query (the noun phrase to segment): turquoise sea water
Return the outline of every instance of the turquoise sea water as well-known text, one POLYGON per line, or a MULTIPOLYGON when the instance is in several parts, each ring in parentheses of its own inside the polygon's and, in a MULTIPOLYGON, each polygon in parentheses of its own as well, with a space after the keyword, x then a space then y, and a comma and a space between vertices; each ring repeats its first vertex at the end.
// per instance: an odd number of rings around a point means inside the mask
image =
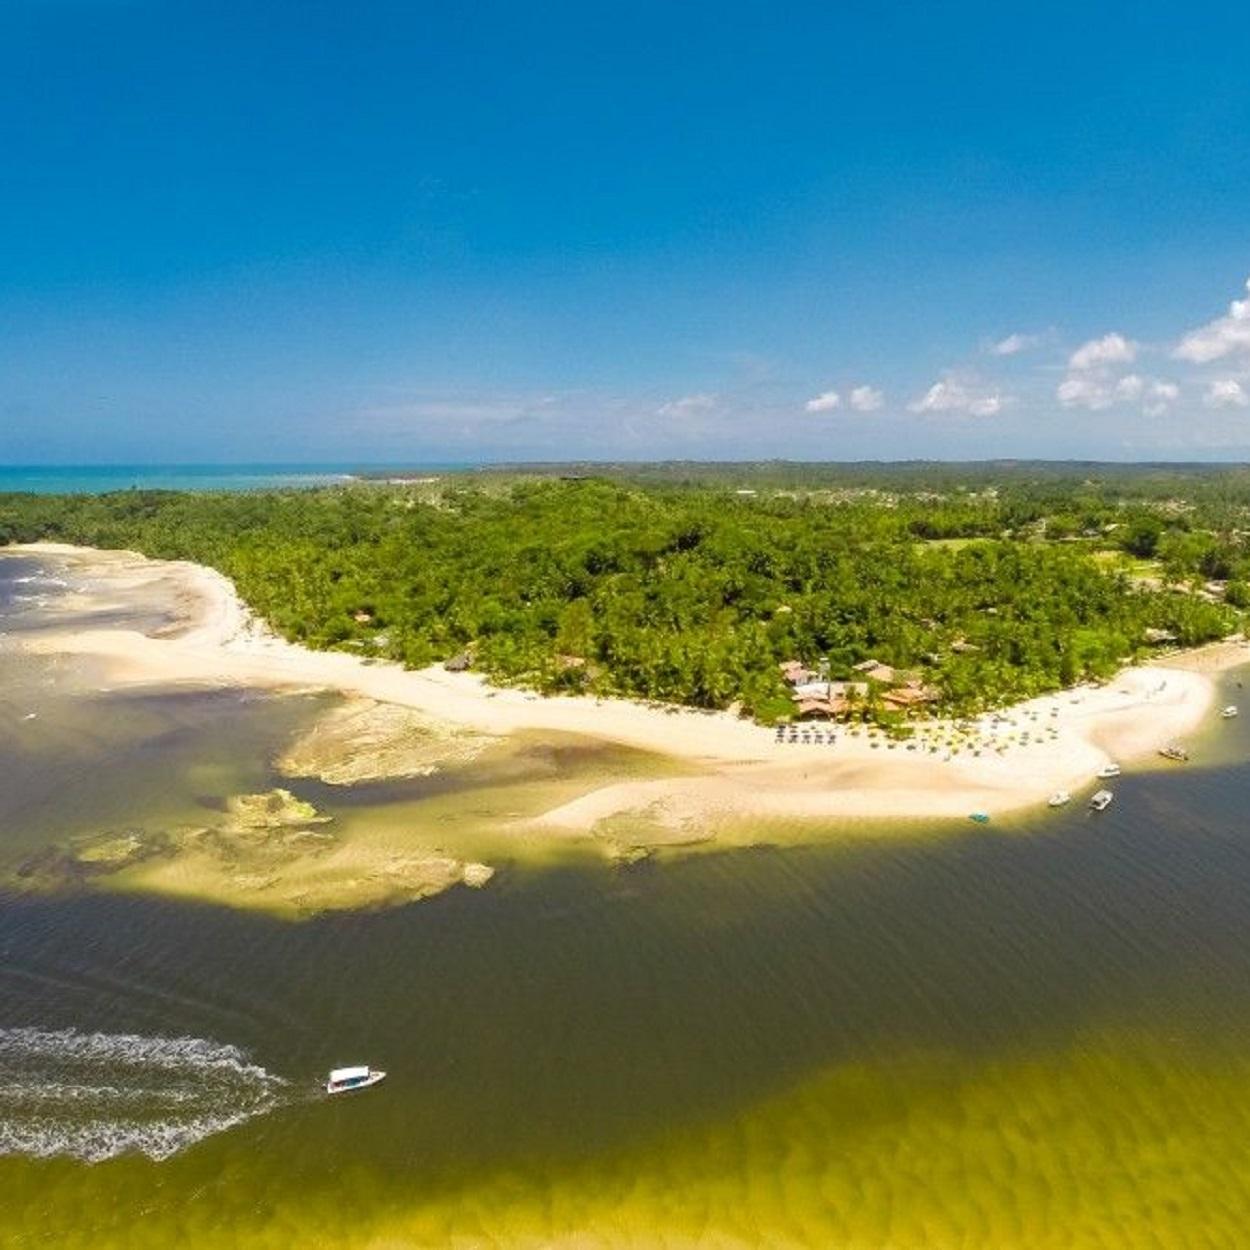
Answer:
MULTIPOLYGON (((325 485, 347 480, 361 473, 378 474, 388 466, 348 464, 241 464, 227 465, 0 466, 0 493, 23 492, 46 494, 86 494, 130 489, 207 490, 238 490, 325 485)), ((394 468, 395 473, 411 474, 464 466, 440 465, 394 468)))

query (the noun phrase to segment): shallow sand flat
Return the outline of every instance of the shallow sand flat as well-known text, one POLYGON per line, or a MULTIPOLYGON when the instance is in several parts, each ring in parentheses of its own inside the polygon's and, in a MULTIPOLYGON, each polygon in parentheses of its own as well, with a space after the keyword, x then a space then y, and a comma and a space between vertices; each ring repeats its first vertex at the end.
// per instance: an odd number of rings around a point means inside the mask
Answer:
POLYGON ((519 690, 494 688, 472 674, 449 674, 437 666, 416 672, 338 652, 314 652, 277 638, 247 613, 227 578, 197 565, 151 560, 132 554, 39 544, 9 550, 64 559, 103 599, 139 584, 169 586, 186 621, 156 638, 134 630, 80 628, 45 631, 25 644, 36 650, 94 656, 106 662, 112 684, 233 684, 275 689, 328 689, 414 710, 433 723, 496 737, 529 730, 570 733, 673 757, 703 772, 703 776, 608 785, 546 814, 553 831, 589 834, 600 821, 632 813, 660 812, 662 826, 696 832, 726 815, 807 818, 955 816, 978 810, 997 813, 1041 803, 1056 789, 1082 790, 1106 760, 1150 762, 1159 746, 1194 730, 1211 713, 1215 688, 1208 672, 1250 658, 1245 647, 1225 645, 1216 660, 1204 649, 1193 672, 1183 656, 1170 657, 1166 665, 1131 668, 1101 687, 1084 687, 1030 701, 980 719, 970 732, 942 722, 924 727, 917 749, 889 748, 880 735, 840 731, 834 747, 776 742, 773 732, 727 714, 655 707, 625 700, 568 696, 542 697, 519 690))
POLYGON ((460 729, 426 718, 414 709, 357 697, 325 713, 278 761, 279 770, 290 777, 313 777, 333 785, 350 785, 371 781, 426 776, 446 768, 472 763, 499 739, 467 729, 460 729))
POLYGON ((1157 662, 1160 667, 1181 669, 1194 672, 1218 673, 1246 664, 1250 658, 1250 644, 1239 637, 1208 644, 1162 657, 1157 662))
POLYGON ((281 788, 266 792, 231 795, 213 823, 137 828, 75 837, 43 848, 22 860, 8 886, 24 893, 42 893, 90 883, 97 888, 182 896, 260 911, 290 919, 332 911, 374 909, 422 899, 460 885, 482 887, 494 876, 492 867, 437 847, 429 829, 378 830, 344 837, 335 819, 281 788))
POLYGON ((354 839, 305 853, 292 850, 291 856, 250 862, 246 857, 224 862, 219 855, 191 849, 186 853, 152 860, 111 880, 116 888, 192 898, 239 908, 253 909, 289 919, 340 911, 375 909, 421 900, 460 885, 481 888, 494 876, 491 866, 463 861, 450 855, 382 847, 354 839))

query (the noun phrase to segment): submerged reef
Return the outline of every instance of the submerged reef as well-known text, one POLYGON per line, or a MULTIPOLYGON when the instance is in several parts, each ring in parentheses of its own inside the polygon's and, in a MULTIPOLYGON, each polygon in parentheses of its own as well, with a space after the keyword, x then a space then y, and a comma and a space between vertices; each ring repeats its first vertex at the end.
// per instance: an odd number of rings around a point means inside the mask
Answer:
POLYGON ((146 889, 268 911, 290 917, 309 916, 328 911, 392 906, 424 898, 461 884, 480 889, 494 876, 494 868, 441 853, 404 852, 351 841, 324 827, 333 819, 287 790, 279 788, 266 792, 231 796, 224 804, 224 819, 217 823, 152 830, 140 828, 104 832, 41 849, 18 864, 10 885, 21 892, 49 892, 108 883, 120 887, 146 889))

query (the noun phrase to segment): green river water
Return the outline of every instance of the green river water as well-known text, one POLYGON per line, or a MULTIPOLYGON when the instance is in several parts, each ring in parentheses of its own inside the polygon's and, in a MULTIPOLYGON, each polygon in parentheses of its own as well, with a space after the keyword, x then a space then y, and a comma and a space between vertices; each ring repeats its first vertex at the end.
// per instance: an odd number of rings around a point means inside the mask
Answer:
MULTIPOLYGON (((615 868, 588 854, 507 861, 485 890, 459 889, 403 908, 301 921, 97 888, 0 894, 0 1247, 816 1246, 821 1247, 1237 1247, 1250 1222, 1250 733, 1245 717, 1216 727, 1190 767, 1125 775, 1112 810, 1095 819, 1076 807, 987 827, 901 830, 884 837, 852 829, 821 844, 715 851, 615 868), (387 1069, 387 1083, 362 1096, 326 1099, 319 1088, 329 1066, 357 1061, 387 1069)), ((102 691, 87 667, 18 656, 3 640, 41 627, 41 601, 61 591, 32 560, 0 561, 0 869, 73 832, 179 819, 207 798, 276 784, 268 762, 322 703, 199 690, 138 697, 102 691)), ((409 783, 357 793, 291 785, 344 820, 394 820, 424 803, 455 804, 456 788, 409 783)), ((489 819, 490 776, 463 783, 465 807, 489 819)), ((120 612, 119 623, 160 624, 151 605, 120 612)))

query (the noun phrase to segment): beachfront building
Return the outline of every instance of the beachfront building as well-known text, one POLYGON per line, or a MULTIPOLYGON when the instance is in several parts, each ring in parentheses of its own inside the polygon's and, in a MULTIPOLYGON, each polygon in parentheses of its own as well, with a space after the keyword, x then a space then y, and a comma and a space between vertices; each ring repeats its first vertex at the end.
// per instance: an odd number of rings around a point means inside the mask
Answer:
POLYGON ((814 670, 810 669, 796 659, 782 662, 779 667, 783 680, 793 687, 800 687, 818 679, 819 674, 814 670))
POLYGON ((855 709, 865 706, 870 688, 866 682, 828 681, 810 685, 794 692, 796 714, 801 718, 834 718, 846 715, 855 709))
POLYGON ((842 710, 833 700, 821 697, 806 697, 795 700, 795 715, 801 719, 830 719, 840 714, 842 710))
POLYGON ((857 680, 833 680, 828 675, 828 663, 822 660, 818 673, 796 659, 779 664, 782 677, 790 687, 798 718, 836 718, 873 706, 875 691, 879 708, 890 711, 913 713, 939 700, 939 692, 914 675, 900 673, 889 665, 872 658, 852 667, 861 677, 857 680))
POLYGON ((884 692, 881 696, 881 700, 884 705, 895 710, 904 711, 911 711, 937 701, 940 696, 937 690, 925 685, 917 679, 910 679, 901 686, 884 692))
POLYGON ((822 659, 818 669, 814 670, 797 660, 786 661, 779 666, 782 677, 790 687, 796 715, 801 718, 831 718, 845 715, 856 706, 862 706, 868 697, 870 687, 868 681, 843 681, 830 679, 828 662, 822 659))
POLYGON ((897 678, 896 669, 875 659, 869 659, 853 666, 853 670, 862 674, 865 678, 886 685, 893 684, 897 678))

